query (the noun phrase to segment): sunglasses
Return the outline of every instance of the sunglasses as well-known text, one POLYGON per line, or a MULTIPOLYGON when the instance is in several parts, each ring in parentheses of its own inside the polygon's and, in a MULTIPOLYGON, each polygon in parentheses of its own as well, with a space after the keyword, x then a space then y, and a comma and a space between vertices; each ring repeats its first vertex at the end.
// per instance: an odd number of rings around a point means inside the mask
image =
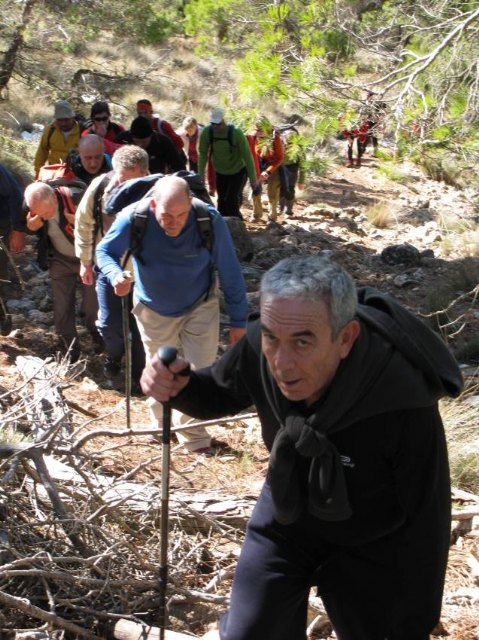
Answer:
POLYGON ((94 117, 94 121, 100 122, 104 122, 108 120, 109 118, 109 116, 103 116, 99 117, 94 117))

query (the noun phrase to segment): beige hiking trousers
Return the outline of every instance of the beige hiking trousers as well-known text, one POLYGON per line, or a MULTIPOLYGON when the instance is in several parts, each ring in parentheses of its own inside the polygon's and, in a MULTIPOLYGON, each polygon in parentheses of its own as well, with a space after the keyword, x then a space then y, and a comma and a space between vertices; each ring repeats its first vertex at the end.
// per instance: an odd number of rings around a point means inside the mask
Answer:
MULTIPOLYGON (((208 300, 199 304, 184 316, 178 317, 167 317, 159 314, 138 302, 134 305, 133 312, 137 320, 138 327, 147 357, 152 358, 161 346, 167 345, 176 347, 181 355, 190 363, 193 369, 198 369, 212 365, 217 355, 219 336, 219 303, 217 295, 214 291, 209 294, 208 300)), ((179 441, 190 451, 211 446, 211 438, 205 427, 193 427, 176 432, 179 441)), ((149 397, 148 401, 154 423, 162 427, 162 404, 149 397)), ((187 424, 194 424, 195 420, 175 410, 172 413, 172 426, 183 426, 187 424)))

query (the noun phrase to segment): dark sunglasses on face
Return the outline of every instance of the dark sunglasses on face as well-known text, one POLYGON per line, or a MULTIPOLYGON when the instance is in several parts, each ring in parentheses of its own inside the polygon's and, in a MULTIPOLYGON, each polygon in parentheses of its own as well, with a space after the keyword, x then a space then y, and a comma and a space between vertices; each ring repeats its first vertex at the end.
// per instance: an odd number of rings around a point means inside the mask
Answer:
POLYGON ((109 118, 109 116, 103 116, 97 117, 98 116, 94 117, 94 121, 100 122, 104 122, 108 120, 109 118))

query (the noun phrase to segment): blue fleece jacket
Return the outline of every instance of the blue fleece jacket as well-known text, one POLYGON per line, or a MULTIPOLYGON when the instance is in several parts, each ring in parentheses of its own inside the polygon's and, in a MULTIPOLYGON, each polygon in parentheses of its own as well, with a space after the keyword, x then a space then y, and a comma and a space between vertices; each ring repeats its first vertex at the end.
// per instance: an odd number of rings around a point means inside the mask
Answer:
MULTIPOLYGON (((178 237, 167 237, 150 208, 146 232, 143 237, 140 258, 132 257, 135 281, 135 296, 143 304, 159 314, 170 317, 179 317, 185 314, 205 296, 211 283, 211 271, 218 273, 232 327, 245 327, 247 312, 246 286, 229 231, 222 217, 214 208, 208 206, 212 218, 214 238, 212 251, 201 247, 201 238, 197 225, 194 211, 190 210, 188 220, 178 237)), ((96 264, 113 285, 116 278, 122 271, 120 260, 130 246, 131 216, 139 202, 125 208, 117 216, 113 224, 96 249, 96 264)))

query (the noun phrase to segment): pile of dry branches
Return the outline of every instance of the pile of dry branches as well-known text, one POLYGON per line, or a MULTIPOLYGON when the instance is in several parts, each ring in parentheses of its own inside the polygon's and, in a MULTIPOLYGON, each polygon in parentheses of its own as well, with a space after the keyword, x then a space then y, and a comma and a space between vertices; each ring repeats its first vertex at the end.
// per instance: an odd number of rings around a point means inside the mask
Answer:
MULTIPOLYGON (((98 457, 84 447, 96 433, 73 429, 70 407, 63 397, 62 388, 75 373, 65 362, 45 362, 37 358, 18 358, 17 363, 25 382, 13 391, 0 390, 0 432, 11 434, 8 443, 0 445, 0 604, 7 613, 0 615, 0 636, 5 639, 20 629, 59 630, 68 636, 89 639, 112 636, 111 628, 121 618, 155 625, 158 605, 158 562, 160 539, 159 523, 161 498, 158 484, 138 484, 131 481, 132 473, 119 477, 108 477, 99 472, 98 457), (27 428, 34 439, 18 441, 18 433, 27 428)), ((226 605, 227 599, 219 585, 230 577, 242 536, 240 529, 221 521, 221 514, 212 520, 194 508, 196 497, 176 494, 170 504, 169 586, 168 590, 170 617, 179 629, 189 626, 193 602, 197 611, 204 602, 212 616, 212 605, 226 605), (228 551, 219 545, 219 540, 228 540, 228 551)), ((146 431, 110 433, 121 439, 128 435, 130 439, 146 431)), ((245 513, 236 523, 247 521, 248 504, 245 513)))

